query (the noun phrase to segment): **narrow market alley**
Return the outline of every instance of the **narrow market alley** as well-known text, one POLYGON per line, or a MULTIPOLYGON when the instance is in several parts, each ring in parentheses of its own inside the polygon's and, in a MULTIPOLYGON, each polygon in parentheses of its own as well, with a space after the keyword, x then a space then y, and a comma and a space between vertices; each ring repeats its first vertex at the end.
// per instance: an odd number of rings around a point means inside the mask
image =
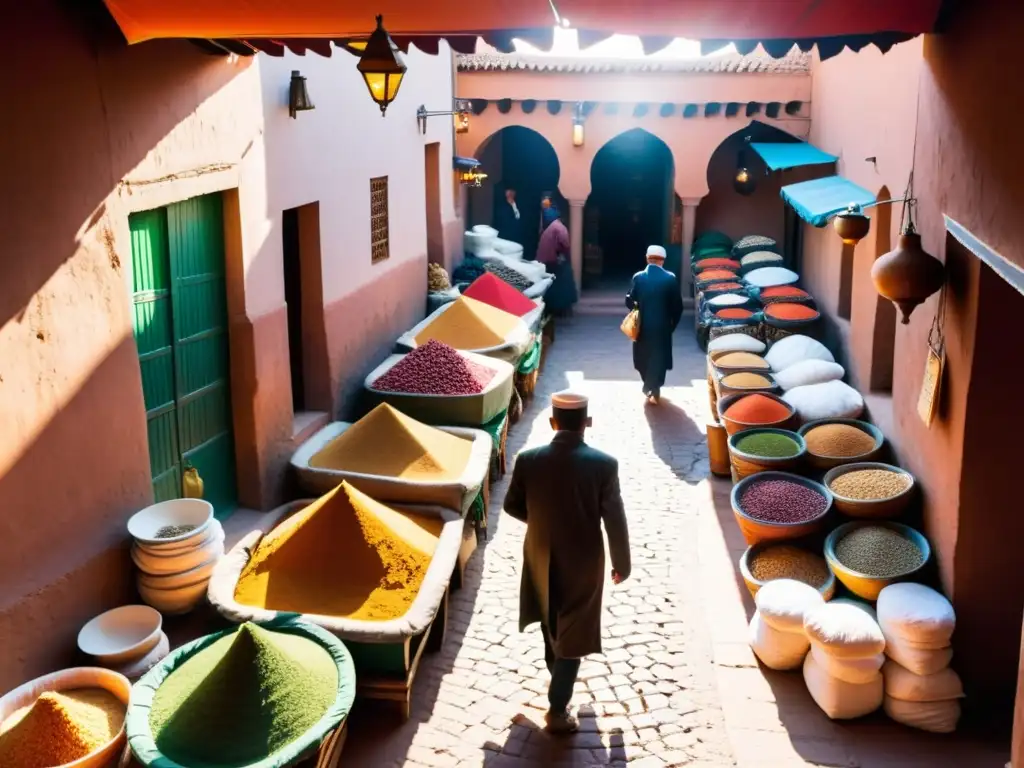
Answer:
POLYGON ((447 640, 441 653, 425 655, 414 688, 412 718, 399 728, 393 709, 360 706, 353 713, 344 764, 377 768, 444 766, 665 766, 781 768, 806 764, 858 768, 1002 767, 1009 757, 1002 749, 971 741, 971 736, 938 737, 902 728, 878 715, 848 726, 830 722, 814 704, 799 675, 761 671, 747 644, 747 623, 753 607, 733 567, 745 546, 729 511, 728 482, 710 480, 703 431, 708 414, 703 357, 684 321, 675 337, 675 366, 660 407, 645 406, 631 363, 629 343, 618 330, 618 316, 580 316, 560 324, 536 394, 509 440, 509 459, 521 449, 549 440, 548 395, 567 386, 582 386, 590 395, 594 425, 588 441, 619 458, 622 489, 629 518, 634 570, 631 579, 618 588, 608 585, 604 622, 604 655, 584 661, 574 703, 581 708, 581 732, 571 737, 550 737, 541 730, 547 682, 539 631, 517 632, 518 595, 524 526, 499 514, 509 474, 492 488, 489 540, 470 561, 466 587, 452 595, 447 640))

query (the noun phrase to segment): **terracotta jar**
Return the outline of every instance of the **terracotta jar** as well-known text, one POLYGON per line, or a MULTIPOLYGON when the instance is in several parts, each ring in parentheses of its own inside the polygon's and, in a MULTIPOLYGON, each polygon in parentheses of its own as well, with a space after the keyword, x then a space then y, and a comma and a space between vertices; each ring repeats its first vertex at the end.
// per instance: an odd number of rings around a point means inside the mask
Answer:
POLYGON ((878 293, 895 304, 900 309, 903 324, 909 324, 909 316, 917 306, 943 287, 945 280, 945 268, 943 263, 923 250, 920 235, 916 233, 911 225, 901 234, 896 249, 878 258, 872 266, 871 276, 878 293))

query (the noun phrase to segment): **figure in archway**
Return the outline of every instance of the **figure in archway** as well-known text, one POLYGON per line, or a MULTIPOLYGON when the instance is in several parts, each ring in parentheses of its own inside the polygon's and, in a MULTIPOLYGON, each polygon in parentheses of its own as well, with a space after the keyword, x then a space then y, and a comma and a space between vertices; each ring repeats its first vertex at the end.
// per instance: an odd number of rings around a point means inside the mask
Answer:
POLYGON ((500 238, 523 245, 523 235, 522 216, 516 201, 517 191, 512 185, 505 185, 503 193, 495 198, 494 228, 498 230, 500 238))
POLYGON ((554 282, 545 295, 544 300, 547 307, 552 314, 560 315, 569 313, 578 298, 574 276, 570 260, 570 242, 568 230, 561 220, 558 208, 553 204, 543 209, 543 220, 544 230, 541 235, 537 251, 537 260, 545 265, 554 275, 554 282))
POLYGON ((676 275, 664 269, 666 250, 663 246, 653 245, 647 249, 647 267, 633 276, 631 288, 626 298, 627 309, 638 309, 640 316, 640 333, 633 345, 634 366, 643 378, 643 394, 655 405, 660 401, 661 389, 664 385, 667 371, 673 368, 672 335, 680 320, 683 312, 682 296, 676 275))

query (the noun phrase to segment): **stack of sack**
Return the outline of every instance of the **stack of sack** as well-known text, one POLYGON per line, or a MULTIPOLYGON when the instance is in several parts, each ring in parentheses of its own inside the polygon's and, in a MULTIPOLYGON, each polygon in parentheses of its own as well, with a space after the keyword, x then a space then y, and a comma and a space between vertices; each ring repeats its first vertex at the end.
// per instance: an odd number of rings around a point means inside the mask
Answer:
POLYGON ((921 584, 901 583, 885 587, 879 595, 877 603, 878 620, 886 642, 885 654, 888 658, 883 669, 885 684, 884 710, 893 720, 909 726, 936 733, 949 733, 955 731, 961 712, 960 700, 964 695, 961 680, 955 671, 949 667, 952 656, 951 638, 955 627, 955 614, 952 605, 942 594, 921 584))
POLYGON ((847 600, 836 600, 809 611, 805 617, 804 627, 811 649, 803 664, 804 680, 813 699, 830 719, 853 719, 872 713, 883 705, 884 689, 882 669, 884 662, 885 637, 870 608, 847 600))
POLYGON ((784 390, 783 399, 794 407, 803 422, 842 418, 857 419, 864 411, 864 401, 859 392, 841 380, 846 375, 843 367, 836 363, 834 356, 821 342, 804 335, 792 335, 773 343, 764 357, 771 367, 776 383, 784 390))
POLYGON ((817 590, 805 583, 789 579, 777 579, 766 584, 756 593, 755 602, 757 607, 749 626, 749 640, 752 650, 765 666, 780 671, 798 669, 810 650, 810 642, 804 630, 805 616, 825 605, 823 597, 817 590))

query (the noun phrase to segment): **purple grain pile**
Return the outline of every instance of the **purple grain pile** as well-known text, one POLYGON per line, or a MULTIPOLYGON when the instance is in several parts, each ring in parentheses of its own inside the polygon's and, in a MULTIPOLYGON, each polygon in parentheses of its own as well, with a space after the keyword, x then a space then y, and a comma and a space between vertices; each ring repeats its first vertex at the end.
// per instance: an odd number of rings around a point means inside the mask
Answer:
POLYGON ((765 479, 751 483, 742 493, 739 500, 742 511, 750 517, 760 521, 776 523, 797 523, 806 522, 815 518, 825 511, 828 502, 824 495, 799 483, 787 480, 775 479, 765 479))
POLYGON ((450 346, 434 339, 413 350, 387 372, 372 383, 373 388, 380 391, 399 393, 437 395, 468 395, 481 393, 495 375, 495 370, 466 359, 450 346))

